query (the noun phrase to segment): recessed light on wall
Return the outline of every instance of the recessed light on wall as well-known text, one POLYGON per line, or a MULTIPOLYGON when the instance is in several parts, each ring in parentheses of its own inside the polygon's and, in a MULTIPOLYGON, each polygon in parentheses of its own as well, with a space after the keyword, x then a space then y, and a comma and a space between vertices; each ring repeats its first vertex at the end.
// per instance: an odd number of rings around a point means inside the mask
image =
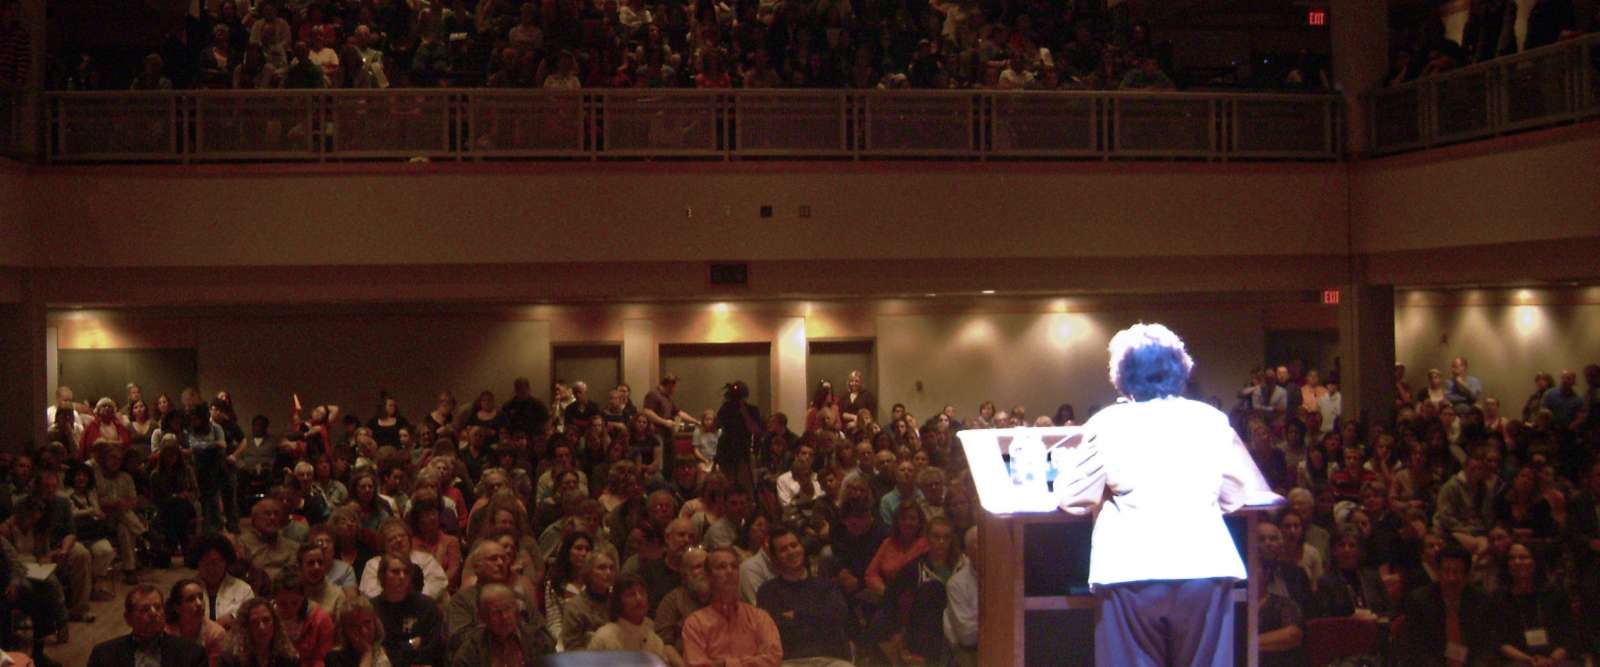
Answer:
POLYGON ((986 295, 992 295, 996 293, 996 291, 992 289, 981 290, 981 294, 986 295))

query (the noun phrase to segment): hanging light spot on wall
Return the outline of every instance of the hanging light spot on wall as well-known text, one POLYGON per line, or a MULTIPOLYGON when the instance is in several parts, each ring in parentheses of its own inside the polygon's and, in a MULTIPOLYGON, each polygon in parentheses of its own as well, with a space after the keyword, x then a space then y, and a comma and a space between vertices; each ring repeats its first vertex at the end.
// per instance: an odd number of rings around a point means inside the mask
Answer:
POLYGON ((997 335, 996 331, 991 321, 986 316, 974 316, 962 328, 958 336, 959 342, 969 345, 985 345, 993 342, 997 335))
POLYGON ((731 312, 732 306, 727 302, 717 302, 712 304, 711 308, 712 312, 718 315, 725 315, 731 312))
POLYGON ((1058 298, 1053 300, 1050 305, 1050 311, 1057 313, 1066 313, 1070 304, 1066 298, 1058 298))
POLYGON ((1519 303, 1531 303, 1534 299, 1534 294, 1532 290, 1526 289, 1518 289, 1515 295, 1516 301, 1519 303))
POLYGON ((1536 306, 1518 306, 1513 308, 1513 321, 1516 331, 1521 335, 1527 336, 1536 333, 1541 327, 1543 319, 1541 309, 1536 306))
POLYGON ((1062 313, 1049 315, 1048 330, 1049 341, 1057 347, 1065 347, 1071 344, 1077 333, 1072 316, 1062 313))

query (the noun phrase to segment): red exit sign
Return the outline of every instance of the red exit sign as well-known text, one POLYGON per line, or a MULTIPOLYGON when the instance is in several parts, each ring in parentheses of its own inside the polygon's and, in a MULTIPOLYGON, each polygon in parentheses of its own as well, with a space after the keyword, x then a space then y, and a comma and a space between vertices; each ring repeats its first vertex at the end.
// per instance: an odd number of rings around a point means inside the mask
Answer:
POLYGON ((1327 10, 1322 8, 1314 8, 1307 11, 1307 25, 1315 27, 1319 27, 1326 26, 1327 22, 1327 10))
POLYGON ((1336 305, 1340 303, 1341 297, 1341 290, 1336 288, 1332 289, 1325 289, 1322 293, 1322 303, 1326 305, 1336 305))

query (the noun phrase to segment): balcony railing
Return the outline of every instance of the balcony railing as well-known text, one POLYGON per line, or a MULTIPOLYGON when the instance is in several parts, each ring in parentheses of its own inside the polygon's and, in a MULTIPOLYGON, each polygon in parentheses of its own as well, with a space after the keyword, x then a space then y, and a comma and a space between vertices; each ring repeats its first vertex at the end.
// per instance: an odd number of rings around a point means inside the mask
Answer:
POLYGON ((845 160, 938 159, 963 161, 1148 159, 1231 160, 1335 160, 1340 154, 1341 104, 1333 95, 948 91, 656 90, 531 91, 487 89, 405 89, 401 90, 114 92, 66 92, 45 94, 44 160, 50 163, 288 161, 413 159, 448 160, 747 160, 770 159, 845 160))
POLYGON ((1600 76, 1600 34, 1594 34, 1378 90, 1368 99, 1374 153, 1389 154, 1570 122, 1600 115, 1600 95, 1596 89, 1600 76))

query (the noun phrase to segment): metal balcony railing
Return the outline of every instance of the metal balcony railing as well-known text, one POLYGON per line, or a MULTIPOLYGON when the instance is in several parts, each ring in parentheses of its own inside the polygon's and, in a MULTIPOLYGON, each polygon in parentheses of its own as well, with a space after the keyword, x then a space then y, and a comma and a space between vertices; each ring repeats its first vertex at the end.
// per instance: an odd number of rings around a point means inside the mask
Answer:
POLYGON ((1010 92, 988 91, 641 90, 539 91, 488 89, 405 89, 385 90, 118 92, 63 92, 44 95, 43 159, 48 163, 290 161, 417 159, 444 160, 755 160, 766 159, 851 160, 934 159, 964 161, 1003 160, 1186 159, 1216 161, 1240 159, 1336 160, 1340 154, 1341 107, 1338 96, 1234 93, 1010 92))
POLYGON ((1528 129, 1573 122, 1600 115, 1600 94, 1596 93, 1600 75, 1600 34, 1593 34, 1375 91, 1367 100, 1373 153, 1388 154, 1459 142, 1528 129))

